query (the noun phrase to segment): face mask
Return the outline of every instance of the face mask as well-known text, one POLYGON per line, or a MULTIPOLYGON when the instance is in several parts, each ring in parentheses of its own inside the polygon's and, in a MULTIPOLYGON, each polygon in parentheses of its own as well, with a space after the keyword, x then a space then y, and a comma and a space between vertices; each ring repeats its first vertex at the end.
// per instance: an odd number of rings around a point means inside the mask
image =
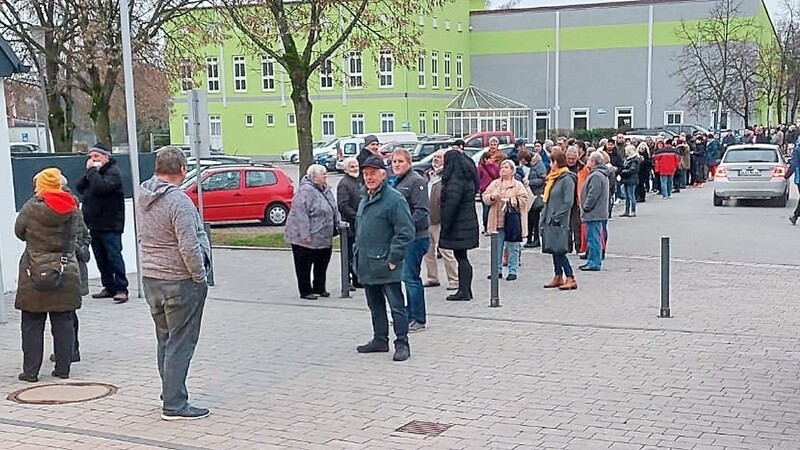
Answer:
POLYGON ((92 165, 96 168, 99 168, 103 166, 103 163, 99 161, 94 161, 92 165))

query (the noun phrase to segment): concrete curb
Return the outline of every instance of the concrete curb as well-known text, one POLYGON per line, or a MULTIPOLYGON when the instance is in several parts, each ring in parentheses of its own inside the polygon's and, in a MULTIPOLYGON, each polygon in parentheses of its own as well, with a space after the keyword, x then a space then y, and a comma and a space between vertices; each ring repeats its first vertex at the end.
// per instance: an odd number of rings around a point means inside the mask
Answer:
MULTIPOLYGON (((236 246, 216 245, 212 245, 212 249, 237 250, 251 250, 270 251, 291 252, 291 248, 273 247, 265 247, 243 246, 236 246)), ((341 250, 337 247, 333 247, 333 252, 338 252, 341 250)))

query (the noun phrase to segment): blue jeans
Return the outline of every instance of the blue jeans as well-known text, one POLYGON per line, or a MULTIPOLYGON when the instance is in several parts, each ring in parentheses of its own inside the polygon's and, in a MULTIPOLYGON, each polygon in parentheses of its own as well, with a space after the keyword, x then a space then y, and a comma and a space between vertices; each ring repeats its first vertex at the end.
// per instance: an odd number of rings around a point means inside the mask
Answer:
POLYGON ((386 310, 386 301, 388 300, 391 311, 395 335, 396 339, 395 343, 408 343, 408 319, 401 285, 399 282, 376 285, 366 285, 364 286, 367 303, 371 313, 373 332, 373 339, 377 342, 383 342, 388 343, 388 320, 386 310))
POLYGON ((661 175, 660 178, 661 190, 661 194, 663 198, 667 198, 671 197, 671 195, 673 188, 673 176, 665 175, 661 175))
POLYGON ((602 239, 601 235, 604 228, 604 221, 590 221, 586 223, 588 255, 588 267, 593 268, 600 268, 602 265, 602 239))
POLYGON ((574 274, 567 255, 552 255, 553 257, 554 271, 556 276, 560 276, 573 277, 574 274))
POLYGON ((636 184, 624 184, 625 198, 626 202, 625 211, 627 213, 636 213, 636 184))
POLYGON ((407 248, 404 261, 402 279, 405 285, 408 303, 408 322, 415 321, 422 324, 426 324, 426 311, 424 287, 420 276, 422 261, 430 246, 430 237, 424 237, 412 241, 407 248))
POLYGON ((517 275, 519 270, 519 265, 521 249, 521 242, 511 242, 505 241, 505 234, 504 230, 498 230, 497 232, 499 236, 499 244, 497 249, 498 255, 498 274, 502 275, 502 257, 504 249, 508 250, 508 275, 517 275))
POLYGON ((198 283, 191 280, 170 281, 144 277, 143 282, 144 293, 155 325, 158 344, 157 348, 158 368, 162 383, 163 411, 178 412, 188 407, 188 392, 186 386, 186 379, 189 367, 199 336, 204 306, 209 286, 204 282, 198 283))
POLYGON ((99 231, 90 231, 91 241, 91 245, 99 271, 101 275, 101 283, 105 290, 113 295, 119 293, 128 293, 128 281, 126 277, 126 272, 124 260, 122 254, 122 236, 120 233, 99 231))

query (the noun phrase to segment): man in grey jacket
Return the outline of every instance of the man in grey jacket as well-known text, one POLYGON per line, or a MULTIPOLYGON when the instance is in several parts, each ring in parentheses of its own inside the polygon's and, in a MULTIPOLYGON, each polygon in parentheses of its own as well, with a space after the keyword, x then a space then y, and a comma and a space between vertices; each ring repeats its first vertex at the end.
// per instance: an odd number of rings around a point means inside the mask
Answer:
POLYGON ((137 214, 139 226, 139 242, 142 254, 142 269, 144 293, 156 328, 158 368, 162 383, 162 420, 199 419, 209 415, 209 409, 189 406, 186 379, 191 359, 199 336, 203 310, 207 294, 206 269, 210 253, 210 243, 192 201, 178 187, 186 177, 186 159, 181 150, 175 147, 164 147, 157 152, 155 164, 155 176, 141 184, 137 214))
POLYGON ((602 244, 601 235, 609 216, 609 170, 605 163, 602 152, 594 152, 589 156, 588 165, 590 172, 582 188, 581 197, 581 219, 586 224, 588 252, 588 262, 578 268, 583 271, 600 271, 602 266, 602 244))
POLYGON ((415 238, 409 245, 406 252, 402 279, 405 285, 408 303, 409 332, 421 331, 426 329, 425 293, 421 277, 421 267, 424 255, 430 247, 429 214, 429 201, 427 183, 411 166, 412 160, 410 152, 401 148, 394 151, 392 157, 392 167, 394 175, 390 180, 390 184, 403 195, 410 209, 415 228, 415 238))

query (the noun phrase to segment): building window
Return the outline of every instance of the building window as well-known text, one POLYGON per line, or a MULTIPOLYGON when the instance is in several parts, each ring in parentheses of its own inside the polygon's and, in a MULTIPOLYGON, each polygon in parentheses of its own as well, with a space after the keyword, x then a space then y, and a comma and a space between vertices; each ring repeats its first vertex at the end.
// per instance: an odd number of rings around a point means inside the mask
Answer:
POLYGON ((274 126, 275 124, 275 119, 274 114, 266 114, 266 125, 270 127, 274 126))
POLYGON ((322 133, 325 138, 335 136, 335 119, 334 114, 330 113, 323 113, 321 117, 322 117, 322 133))
POLYGON ((351 133, 355 135, 364 134, 365 126, 365 121, 363 113, 351 113, 351 133))
POLYGON ((550 127, 550 111, 536 111, 535 116, 535 127, 536 139, 543 140, 547 139, 549 135, 548 131, 550 127))
POLYGON ((447 52, 444 55, 444 89, 451 89, 451 53, 447 52))
POLYGON ((262 70, 262 91, 274 91, 275 89, 274 63, 274 59, 270 56, 264 55, 261 60, 262 70))
POLYGON ((425 24, 425 17, 421 15, 419 17, 419 22, 418 20, 419 25, 424 26, 425 24))
POLYGON ((379 54, 379 70, 380 88, 389 88, 393 87, 393 57, 391 51, 381 50, 379 54))
POLYGON ((426 56, 425 52, 421 52, 418 56, 418 87, 424 88, 426 83, 425 77, 426 79, 426 71, 425 66, 426 56))
POLYGON ((206 57, 207 79, 207 92, 212 93, 220 92, 220 84, 219 69, 218 58, 214 57, 206 57))
POLYGON ((440 132, 440 116, 439 112, 433 112, 432 115, 432 130, 433 134, 439 134, 440 132))
POLYGON ((456 85, 457 89, 462 90, 463 88, 463 55, 459 54, 456 57, 456 85))
POLYGON ((438 22, 437 18, 432 18, 432 27, 434 28, 438 28, 438 22))
POLYGON ((438 64, 438 51, 431 51, 431 67, 432 89, 438 89, 439 85, 438 64))
POLYGON ((289 113, 287 116, 287 120, 288 124, 290 127, 294 127, 296 124, 296 117, 294 113, 289 113))
POLYGON ((179 67, 181 82, 182 91, 186 92, 187 91, 194 89, 194 84, 192 66, 191 62, 187 60, 182 60, 179 67))
POLYGON ((333 77, 332 62, 329 58, 321 64, 320 71, 320 90, 333 90, 333 77))
POLYGON ((253 115, 251 114, 246 114, 245 117, 245 123, 247 127, 252 127, 253 125, 253 115))
POLYGON ((721 118, 718 125, 717 120, 717 110, 715 109, 710 112, 710 130, 724 130, 728 128, 728 111, 723 110, 721 113, 721 118))
POLYGON ((210 115, 209 118, 210 147, 217 149, 222 147, 222 123, 220 115, 210 115))
POLYGON ((390 132, 394 132, 394 113, 385 112, 380 114, 381 122, 381 132, 385 133, 390 132))
POLYGON ((616 107, 615 110, 615 121, 618 129, 628 129, 632 128, 633 124, 633 107, 616 107))
POLYGON ((184 139, 184 143, 188 145, 190 141, 190 136, 191 134, 189 124, 189 120, 188 116, 184 115, 183 118, 183 127, 184 139))
POLYGON ((233 56, 234 82, 234 92, 244 92, 247 90, 246 81, 246 77, 245 60, 244 56, 233 56))
POLYGON ((419 115, 419 131, 417 131, 421 134, 426 134, 427 132, 427 123, 426 112, 420 110, 419 115))
POLYGON ((572 108, 571 111, 571 121, 573 130, 587 130, 589 125, 588 121, 589 119, 589 109, 585 108, 572 108))
POLYGON ((348 58, 349 79, 350 87, 353 88, 363 88, 363 74, 362 65, 361 52, 354 51, 349 53, 348 58))
POLYGON ((683 123, 684 111, 666 111, 664 114, 664 125, 675 125, 683 123))
POLYGON ((450 30, 451 26, 450 21, 448 20, 446 20, 445 25, 445 30, 448 31, 450 30))
POLYGON ((459 32, 463 32, 463 26, 461 22, 460 21, 457 25, 457 31, 459 32))

